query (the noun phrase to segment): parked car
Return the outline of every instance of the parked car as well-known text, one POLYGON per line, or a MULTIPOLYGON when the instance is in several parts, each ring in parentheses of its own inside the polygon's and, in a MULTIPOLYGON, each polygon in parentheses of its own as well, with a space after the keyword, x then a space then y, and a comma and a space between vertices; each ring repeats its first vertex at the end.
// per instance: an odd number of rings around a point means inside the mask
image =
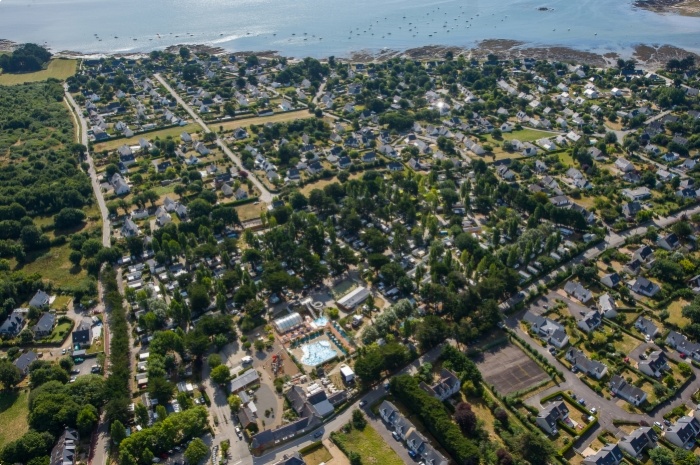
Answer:
POLYGON ((578 400, 579 404, 586 406, 585 405, 586 403, 584 399, 582 398, 581 398, 578 400))
POLYGON ((393 433, 392 431, 392 436, 395 440, 400 441, 400 437, 396 431, 394 431, 393 433))
POLYGON ((590 410, 591 415, 592 414, 596 414, 597 413, 597 409, 594 407, 593 406, 590 410))
POLYGON ((365 400, 361 400, 359 403, 360 408, 361 407, 363 407, 368 403, 365 400))
POLYGON ((315 438, 319 438, 323 435, 323 431, 318 431, 314 433, 313 437, 315 438))
POLYGON ((417 457, 417 453, 412 450, 408 450, 408 454, 410 457, 415 459, 417 457))

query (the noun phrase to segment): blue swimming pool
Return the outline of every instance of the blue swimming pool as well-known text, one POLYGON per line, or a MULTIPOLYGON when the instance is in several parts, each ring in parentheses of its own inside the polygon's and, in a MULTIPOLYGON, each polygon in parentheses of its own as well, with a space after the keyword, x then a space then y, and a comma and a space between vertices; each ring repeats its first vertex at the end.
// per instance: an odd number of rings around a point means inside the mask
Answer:
POLYGON ((324 340, 310 343, 300 346, 303 354, 301 358, 301 363, 308 366, 314 367, 334 358, 338 355, 337 351, 332 348, 330 341, 324 340))
POLYGON ((319 327, 324 327, 328 322, 329 321, 327 317, 323 316, 320 317, 314 320, 314 324, 315 324, 319 327))

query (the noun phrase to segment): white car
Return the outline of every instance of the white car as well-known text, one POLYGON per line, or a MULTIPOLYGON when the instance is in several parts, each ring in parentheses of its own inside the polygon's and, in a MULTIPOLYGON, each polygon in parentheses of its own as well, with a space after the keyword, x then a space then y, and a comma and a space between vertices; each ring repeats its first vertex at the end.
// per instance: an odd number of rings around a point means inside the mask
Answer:
POLYGON ((594 407, 590 409, 590 413, 595 415, 597 413, 597 409, 594 407))

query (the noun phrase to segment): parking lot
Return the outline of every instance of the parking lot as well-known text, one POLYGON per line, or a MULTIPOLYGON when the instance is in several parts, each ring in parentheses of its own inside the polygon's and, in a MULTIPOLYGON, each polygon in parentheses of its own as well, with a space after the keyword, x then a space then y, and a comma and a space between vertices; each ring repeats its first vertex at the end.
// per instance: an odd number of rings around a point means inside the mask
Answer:
POLYGON ((88 358, 83 361, 74 365, 73 370, 79 370, 79 373, 71 373, 71 377, 75 376, 76 377, 91 374, 91 369, 93 365, 97 364, 97 360, 96 356, 91 358, 88 358))
POLYGON ((549 378, 547 374, 526 354, 517 346, 509 343, 489 350, 477 356, 475 360, 486 381, 494 386, 499 393, 506 395, 516 392, 543 381, 549 378))

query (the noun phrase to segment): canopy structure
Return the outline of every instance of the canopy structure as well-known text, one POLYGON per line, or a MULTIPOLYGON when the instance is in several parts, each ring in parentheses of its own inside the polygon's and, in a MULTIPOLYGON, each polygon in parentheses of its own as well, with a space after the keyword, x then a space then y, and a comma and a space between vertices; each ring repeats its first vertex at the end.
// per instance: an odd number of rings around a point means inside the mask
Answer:
POLYGON ((292 330, 302 325, 303 323, 303 319, 299 313, 295 312, 288 315, 273 321, 273 325, 278 333, 283 334, 292 330))

